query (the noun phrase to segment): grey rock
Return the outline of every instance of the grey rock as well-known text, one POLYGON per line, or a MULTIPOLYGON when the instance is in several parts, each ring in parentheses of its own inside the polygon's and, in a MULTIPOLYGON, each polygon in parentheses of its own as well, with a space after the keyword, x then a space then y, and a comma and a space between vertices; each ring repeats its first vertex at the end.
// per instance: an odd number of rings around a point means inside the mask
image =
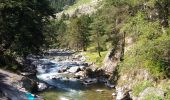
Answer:
POLYGON ((99 77, 98 82, 103 83, 107 83, 108 81, 108 79, 104 78, 100 78, 99 77))
POLYGON ((74 73, 78 72, 80 68, 78 67, 80 66, 74 66, 76 67, 71 67, 68 71, 68 72, 73 73, 74 73))
POLYGON ((165 94, 166 93, 162 90, 158 88, 153 87, 149 87, 147 88, 142 92, 139 94, 139 96, 138 100, 143 100, 144 98, 145 97, 149 95, 155 95, 163 98, 165 94))
POLYGON ((85 77, 84 76, 84 71, 80 71, 76 73, 75 76, 85 77))
POLYGON ((42 91, 48 88, 48 86, 44 83, 38 83, 38 91, 42 91))
POLYGON ((26 78, 24 78, 20 81, 22 81, 22 87, 24 87, 27 91, 32 92, 37 92, 38 88, 38 86, 36 82, 35 81, 25 77, 26 78))
POLYGON ((116 96, 116 100, 131 100, 130 96, 129 91, 128 91, 121 87, 117 87, 119 88, 116 88, 116 92, 117 92, 116 96))
POLYGON ((80 69, 83 70, 87 67, 84 66, 79 66, 80 69))

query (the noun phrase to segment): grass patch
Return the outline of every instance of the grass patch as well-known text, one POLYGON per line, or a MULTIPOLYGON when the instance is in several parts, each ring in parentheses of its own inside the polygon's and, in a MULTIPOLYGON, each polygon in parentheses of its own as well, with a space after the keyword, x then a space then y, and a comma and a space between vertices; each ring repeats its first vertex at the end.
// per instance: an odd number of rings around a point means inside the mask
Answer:
POLYGON ((101 51, 101 56, 100 58, 97 52, 85 52, 84 55, 86 57, 86 61, 89 62, 93 62, 99 67, 103 66, 102 65, 102 63, 108 51, 103 51, 102 53, 101 51))
POLYGON ((134 96, 138 96, 140 92, 144 91, 144 88, 145 90, 148 86, 149 87, 153 86, 152 82, 148 81, 142 81, 144 82, 140 82, 137 84, 132 88, 132 92, 134 96))

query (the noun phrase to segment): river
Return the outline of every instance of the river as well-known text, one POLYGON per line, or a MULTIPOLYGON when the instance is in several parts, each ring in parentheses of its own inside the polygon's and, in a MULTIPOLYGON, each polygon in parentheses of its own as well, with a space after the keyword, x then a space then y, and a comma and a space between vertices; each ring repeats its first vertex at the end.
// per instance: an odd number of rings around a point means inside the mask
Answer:
POLYGON ((36 60, 35 62, 37 67, 37 75, 36 75, 38 79, 45 82, 49 85, 49 89, 46 90, 39 93, 39 95, 43 96, 45 100, 113 100, 112 94, 114 91, 114 89, 111 89, 107 87, 103 84, 99 83, 95 83, 90 85, 86 85, 82 84, 82 78, 75 78, 74 73, 68 72, 69 71, 61 72, 59 71, 64 68, 65 68, 69 70, 70 69, 73 67, 77 66, 81 67, 82 65, 85 61, 83 57, 84 56, 76 56, 72 53, 68 52, 58 52, 50 51, 52 52, 48 53, 48 56, 43 57, 45 58, 38 59, 38 64, 36 60))

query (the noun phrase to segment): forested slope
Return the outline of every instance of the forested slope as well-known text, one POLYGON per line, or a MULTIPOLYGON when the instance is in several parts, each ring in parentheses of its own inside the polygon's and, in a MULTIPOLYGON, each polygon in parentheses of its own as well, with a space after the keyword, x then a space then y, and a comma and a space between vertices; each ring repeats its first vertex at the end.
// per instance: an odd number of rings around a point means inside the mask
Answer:
MULTIPOLYGON (((58 42, 60 47, 65 47, 77 50, 82 50, 86 51, 85 54, 90 60, 95 62, 98 66, 102 66, 102 60, 106 54, 102 55, 100 53, 111 49, 116 50, 118 45, 121 41, 122 48, 118 50, 121 52, 121 57, 114 56, 115 53, 112 54, 114 60, 115 59, 120 58, 120 61, 116 68, 120 77, 118 80, 118 86, 122 86, 127 85, 132 91, 135 96, 139 96, 139 93, 148 87, 158 87, 165 91, 168 95, 159 98, 169 98, 169 88, 168 88, 170 73, 169 75, 170 69, 170 33, 169 23, 170 19, 170 4, 169 0, 140 0, 142 1, 134 0, 106 0, 100 3, 105 5, 94 14, 90 15, 82 15, 81 17, 77 17, 76 14, 66 20, 61 19, 60 22, 66 26, 67 26, 66 30, 62 30, 62 39, 58 42), (164 86, 161 84, 162 80, 164 80, 166 85, 164 86), (122 79, 126 76, 130 78, 122 79), (135 81, 130 81, 131 77, 135 81), (59 42, 61 41, 66 41, 64 42, 59 42), (144 75, 147 74, 148 76, 144 75)), ((151 96, 156 94, 150 94, 145 98, 153 98, 151 96)))

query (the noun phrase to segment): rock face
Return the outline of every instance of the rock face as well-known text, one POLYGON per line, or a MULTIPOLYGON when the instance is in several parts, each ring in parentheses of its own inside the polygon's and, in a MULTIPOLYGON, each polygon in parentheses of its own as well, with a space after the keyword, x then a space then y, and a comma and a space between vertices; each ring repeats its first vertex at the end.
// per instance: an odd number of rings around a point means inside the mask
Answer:
POLYGON ((124 46, 123 48, 124 42, 121 40, 119 40, 116 47, 113 47, 106 56, 103 63, 104 63, 103 67, 102 68, 106 71, 104 72, 112 76, 112 75, 115 76, 112 74, 115 74, 117 66, 121 59, 123 55, 124 50, 123 52, 123 50, 124 46))
POLYGON ((138 100, 144 100, 146 96, 147 97, 148 95, 152 95, 157 96, 163 98, 165 94, 163 90, 157 88, 151 87, 146 88, 143 92, 142 91, 139 95, 138 100))

